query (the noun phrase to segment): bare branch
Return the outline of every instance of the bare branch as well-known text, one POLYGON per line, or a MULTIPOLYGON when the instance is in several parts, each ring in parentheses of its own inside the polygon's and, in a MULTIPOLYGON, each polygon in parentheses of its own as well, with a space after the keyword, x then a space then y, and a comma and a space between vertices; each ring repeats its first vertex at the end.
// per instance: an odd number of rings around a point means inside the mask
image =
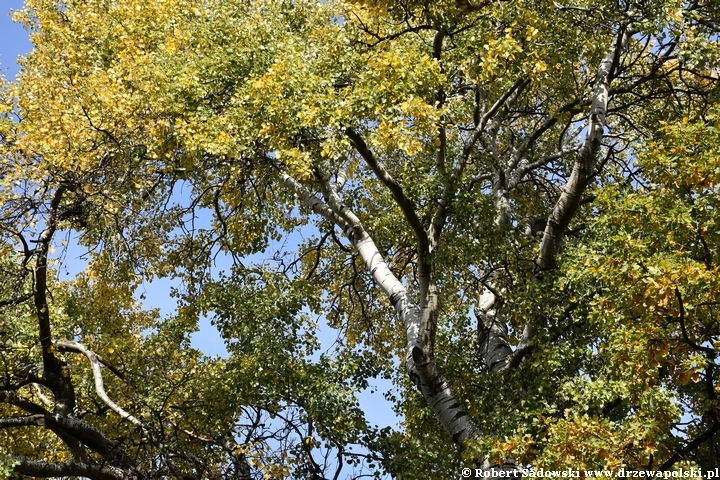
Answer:
POLYGON ((354 239, 353 227, 352 223, 342 215, 333 210, 330 206, 295 179, 281 171, 281 178, 284 184, 294 192, 303 204, 315 213, 321 216, 333 224, 339 226, 350 240, 354 239))
POLYGON ((490 119, 494 117, 499 110, 517 93, 523 90, 530 83, 530 79, 519 78, 514 83, 495 103, 482 117, 470 136, 464 143, 462 155, 463 159, 467 159, 477 141, 484 131, 486 126, 490 119))
POLYGON ((660 471, 665 471, 670 469, 677 463, 685 459, 687 455, 714 436, 714 434, 720 431, 720 423, 714 414, 712 425, 704 432, 691 441, 686 444, 687 445, 677 451, 664 463, 657 469, 660 471))
POLYGON ((88 457, 87 452, 83 444, 88 442, 80 442, 73 433, 69 433, 63 428, 53 421, 53 415, 42 407, 32 402, 21 397, 13 392, 0 392, 0 402, 10 404, 36 416, 41 416, 43 419, 42 423, 37 423, 37 425, 43 425, 57 435, 67 446, 74 459, 81 461, 87 461, 88 457), (44 421, 49 418, 51 421, 44 421))
POLYGON ((10 418, 0 419, 0 429, 7 429, 19 427, 24 426, 40 426, 44 424, 44 415, 28 415, 30 416, 16 417, 10 418))
POLYGON ((490 371, 500 372, 506 370, 508 359, 513 353, 508 340, 508 334, 506 325, 498 317, 495 307, 497 297, 490 289, 486 289, 479 299, 479 303, 475 310, 475 315, 479 323, 478 328, 478 340, 486 365, 490 371))
POLYGON ((578 151, 578 148, 571 148, 545 156, 534 162, 530 163, 525 163, 521 162, 516 170, 512 172, 507 181, 507 189, 511 190, 516 187, 525 175, 534 170, 551 162, 559 159, 571 153, 578 151))
POLYGON ((336 174, 336 178, 334 183, 334 187, 337 192, 340 192, 343 188, 348 178, 347 177, 347 172, 343 169, 339 169, 337 173, 336 174))
POLYGON ((44 394, 41 389, 39 384, 33 382, 33 386, 36 394, 40 400, 46 407, 51 408, 52 408, 53 404, 53 402, 46 396, 44 394))
POLYGON ((51 350, 52 342, 48 307, 46 295, 47 287, 47 255, 49 251, 51 239, 57 227, 60 203, 68 187, 61 185, 56 191, 50 204, 50 217, 45 227, 37 240, 37 249, 38 257, 35 272, 34 299, 39 323, 40 335, 40 342, 42 349, 44 365, 46 369, 57 373, 56 360, 51 350))

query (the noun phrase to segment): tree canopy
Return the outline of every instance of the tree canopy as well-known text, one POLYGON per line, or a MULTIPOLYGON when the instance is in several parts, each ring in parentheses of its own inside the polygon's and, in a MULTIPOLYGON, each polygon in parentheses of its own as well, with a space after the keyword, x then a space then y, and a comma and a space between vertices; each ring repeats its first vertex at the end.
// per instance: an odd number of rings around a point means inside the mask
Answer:
POLYGON ((441 1, 169 0, 29 0, 15 18, 27 27, 34 46, 16 79, 4 81, 0 94, 0 455, 6 476, 110 479, 331 478, 453 478, 462 469, 668 469, 717 466, 720 415, 718 366, 720 125, 718 69, 720 8, 713 0, 441 1), (369 426, 356 396, 376 378, 389 378, 398 429, 369 426), (176 311, 169 317, 143 307, 138 286, 157 278, 172 278, 176 311), (209 358, 189 345, 200 318, 210 318, 227 343, 228 358, 209 358), (72 279, 62 273, 66 244, 77 243, 86 251, 87 268, 72 279), (320 346, 320 329, 338 333, 334 346, 320 346))

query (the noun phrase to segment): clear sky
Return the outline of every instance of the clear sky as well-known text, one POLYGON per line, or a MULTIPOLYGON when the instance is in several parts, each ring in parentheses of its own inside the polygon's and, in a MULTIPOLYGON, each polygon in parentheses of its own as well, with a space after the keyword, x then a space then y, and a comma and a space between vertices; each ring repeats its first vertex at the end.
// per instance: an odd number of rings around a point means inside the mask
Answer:
POLYGON ((4 76, 12 78, 18 71, 16 61, 19 55, 23 55, 31 50, 31 45, 27 33, 22 26, 13 23, 9 16, 9 11, 20 9, 23 3, 23 0, 0 0, 0 42, 0 69, 4 76))
MULTIPOLYGON (((0 0, 0 71, 7 79, 13 79, 19 70, 16 62, 19 56, 27 54, 32 48, 27 32, 22 26, 12 22, 9 15, 12 10, 22 9, 23 0, 0 0)), ((360 402, 370 424, 395 426, 397 421, 393 414, 391 404, 383 398, 382 393, 390 388, 390 381, 375 380, 374 384, 380 389, 371 394, 368 389, 360 395, 360 402)), ((192 336, 192 345, 208 355, 228 355, 218 331, 206 320, 201 322, 199 331, 192 336)), ((163 314, 171 314, 175 306, 168 294, 172 282, 168 280, 158 280, 142 288, 146 299, 143 303, 146 308, 160 308, 163 314)), ((83 252, 71 245, 65 257, 65 268, 68 274, 74 274, 84 269, 84 263, 79 257, 83 252)), ((320 336, 324 349, 330 347, 335 340, 336 332, 327 331, 320 336)))

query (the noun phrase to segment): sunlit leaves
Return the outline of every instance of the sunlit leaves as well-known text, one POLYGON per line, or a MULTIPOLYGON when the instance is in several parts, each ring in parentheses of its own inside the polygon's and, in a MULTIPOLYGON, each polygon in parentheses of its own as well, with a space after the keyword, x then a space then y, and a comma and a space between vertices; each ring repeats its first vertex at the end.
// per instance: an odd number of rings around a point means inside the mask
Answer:
MULTIPOLYGON (((595 227, 599 235, 591 249, 582 248, 580 255, 596 282, 593 317, 608 328, 607 338, 598 346, 598 355, 605 359, 604 374, 626 379, 628 387, 622 395, 629 396, 632 404, 650 401, 644 396, 648 389, 660 389, 645 410, 644 425, 655 425, 658 430, 645 454, 654 454, 672 445, 673 437, 662 425, 673 420, 682 401, 686 416, 702 417, 712 402, 697 396, 701 383, 713 384, 717 381, 713 368, 715 356, 709 342, 717 331, 715 315, 719 282, 715 267, 717 260, 717 240, 712 232, 716 231, 717 194, 715 185, 718 181, 717 120, 712 110, 702 118, 662 125, 655 139, 638 158, 645 184, 634 189, 607 189, 600 195, 598 205, 603 213, 595 227)), ((635 442, 644 441, 638 431, 625 434, 635 442)))
MULTIPOLYGON (((32 32, 35 50, 24 60, 19 80, 3 87, 0 100, 2 294, 29 288, 31 245, 48 221, 89 250, 86 271, 66 283, 53 276, 52 301, 38 310, 52 315, 54 336, 82 341, 122 372, 107 379, 107 391, 156 432, 171 432, 165 445, 201 478, 222 478, 241 459, 261 477, 328 475, 314 470, 313 454, 363 442, 389 472, 411 478, 451 476, 461 458, 411 381, 397 370, 407 355, 407 331, 354 248, 357 233, 371 238, 390 271, 421 305, 428 285, 437 291, 437 305, 426 306, 426 333, 437 341, 431 354, 482 434, 466 446, 464 461, 508 458, 557 468, 636 466, 671 455, 681 442, 672 430, 681 415, 693 415, 695 432, 716 401, 701 389, 713 385, 717 275, 717 118, 706 108, 717 91, 717 48, 711 37, 713 8, 661 0, 621 8, 611 1, 400 2, 220 1, 31 1, 17 16, 32 32), (575 191, 579 207, 562 238, 558 270, 541 271, 537 261, 540 233, 566 187, 585 136, 597 68, 630 26, 636 32, 612 62, 611 101, 597 163, 592 161, 585 181, 596 192, 575 191), (534 333, 527 357, 504 374, 493 373, 484 360, 483 328, 474 309, 484 288, 496 295, 495 320, 506 327, 510 351, 520 345, 525 329, 534 333), (377 432, 368 428, 355 397, 374 376, 396 377, 392 399, 403 430, 377 432), (171 276, 177 312, 167 317, 142 309, 134 298, 145 281, 171 276), (189 336, 203 316, 213 321, 226 341, 229 359, 207 359, 189 346, 189 336), (316 216, 295 197, 302 190, 342 218, 316 216), (336 333, 330 345, 320 344, 320 330, 336 333), (497 215, 503 194, 509 205, 505 219, 497 215), (351 215, 358 219, 351 233, 344 226, 351 215), (291 192, 286 175, 302 186, 291 192)), ((85 359, 63 350, 83 414, 133 453, 145 470, 158 472, 154 447, 100 404, 85 359)), ((38 364, 33 311, 20 301, 1 322, 13 331, 5 377, 17 379, 16 365, 38 364)), ((24 384, 17 391, 42 403, 41 393, 24 384)), ((56 438, 52 455, 69 458, 56 438)))

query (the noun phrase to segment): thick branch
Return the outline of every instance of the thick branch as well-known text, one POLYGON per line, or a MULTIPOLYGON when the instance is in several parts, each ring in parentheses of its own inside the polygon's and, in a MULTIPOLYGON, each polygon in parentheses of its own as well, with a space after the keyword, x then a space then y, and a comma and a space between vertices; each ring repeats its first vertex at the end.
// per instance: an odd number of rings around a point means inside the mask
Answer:
POLYGON ((57 227, 60 203, 67 189, 65 186, 60 186, 55 193, 50 205, 50 217, 44 229, 41 233, 37 241, 38 246, 36 250, 38 257, 35 270, 35 286, 34 299, 39 323, 40 335, 40 342, 42 349, 44 367, 56 373, 56 360, 51 350, 52 343, 49 312, 46 295, 47 287, 47 257, 49 250, 51 241, 57 227))
POLYGON ((711 438, 712 438, 714 434, 720 431, 720 423, 714 421, 711 427, 693 440, 687 443, 685 447, 679 450, 674 454, 665 462, 659 467, 658 471, 665 471, 670 469, 678 462, 686 459, 687 455, 711 438))
POLYGON ((407 344, 406 368, 411 379, 418 387, 440 422, 458 446, 464 446, 467 441, 478 436, 478 428, 455 395, 445 378, 439 371, 433 355, 427 355, 423 348, 423 339, 421 333, 422 314, 420 309, 405 287, 392 272, 372 239, 364 229, 359 219, 341 204, 335 194, 328 199, 328 205, 311 193, 301 184, 286 174, 282 174, 283 182, 296 193, 302 203, 317 213, 341 226, 365 263, 367 271, 371 273, 375 282, 391 302, 405 327, 407 344))
POLYGON ((0 391, 0 402, 9 404, 17 407, 29 413, 36 414, 48 414, 49 412, 42 407, 32 402, 21 397, 14 392, 0 391))
POLYGON ((13 472, 17 474, 30 476, 47 478, 52 477, 84 477, 96 480, 133 480, 139 477, 129 472, 114 467, 84 463, 69 462, 63 463, 51 463, 35 461, 17 460, 20 463, 14 467, 13 472))
POLYGON ((100 367, 100 362, 97 355, 78 342, 65 340, 59 340, 54 343, 60 348, 81 353, 87 357, 90 361, 96 388, 96 392, 107 406, 122 418, 139 427, 143 434, 151 444, 157 447, 164 456, 164 461, 172 473, 179 478, 186 478, 180 472, 161 441, 157 439, 153 433, 146 429, 144 425, 140 421, 117 405, 109 398, 104 389, 104 384, 100 367))
POLYGON ((34 292, 29 292, 14 298, 0 301, 0 307, 11 305, 15 305, 19 304, 28 300, 34 296, 34 292))
POLYGON ((695 350, 698 351, 702 351, 710 354, 714 354, 715 350, 714 348, 707 347, 699 345, 697 343, 690 339, 686 328, 685 315, 685 309, 684 304, 681 293, 677 287, 675 289, 675 295, 678 302, 679 312, 679 319, 683 340, 695 350))
POLYGON ((351 223, 341 214, 336 213, 332 208, 321 199, 296 180, 285 173, 281 173, 281 178, 284 184, 294 192, 303 204, 315 213, 321 216, 333 224, 341 228, 346 235, 352 242, 354 237, 353 227, 351 223))
MULTIPOLYGON (((57 435, 59 439, 65 443, 74 459, 84 461, 88 458, 86 450, 82 443, 71 434, 67 432, 62 428, 52 422, 48 423, 44 422, 45 427, 57 435)), ((10 404, 36 416, 41 416, 44 418, 53 415, 41 406, 23 398, 13 392, 0 391, 0 402, 10 404)))
POLYGON ((337 173, 336 174, 336 179, 333 185, 336 191, 340 192, 343 188, 346 183, 347 179, 347 172, 343 169, 339 169, 337 173))
MULTIPOLYGON (((421 327, 422 342, 420 347, 426 355, 433 355, 436 329, 437 301, 433 268, 430 260, 431 246, 428 234, 417 214, 415 208, 409 198, 404 193, 401 185, 397 182, 377 159, 359 134, 349 127, 345 133, 351 140, 355 147, 383 185, 389 189, 396 203, 400 208, 406 220, 415 234, 417 243, 418 263, 418 274, 420 306, 422 310, 421 327)), ((442 43, 442 36, 436 36, 436 47, 439 48, 437 42, 442 43)), ((337 209, 333 205, 330 197, 330 208, 337 209)))
POLYGON ((116 445, 99 430, 92 426, 76 418, 57 414, 51 413, 44 415, 45 426, 55 432, 58 427, 59 428, 100 454, 105 458, 109 460, 119 461, 122 464, 129 464, 128 459, 120 452, 116 450, 116 445))
POLYGON ((49 430, 56 434, 61 440, 65 442, 75 458, 87 458, 82 445, 86 446, 102 455, 107 460, 122 465, 131 465, 130 461, 122 452, 118 450, 116 445, 101 432, 94 427, 74 417, 49 412, 40 406, 21 397, 13 392, 0 392, 0 402, 10 404, 20 408, 37 418, 42 417, 42 424, 49 430))
POLYGON ((44 405, 49 408, 52 408, 54 403, 46 396, 45 396, 40 387, 41 384, 37 383, 32 383, 33 387, 37 396, 44 405))
POLYGON ((93 352, 87 349, 81 344, 75 341, 63 340, 56 340, 55 345, 60 348, 80 353, 86 356, 90 362, 95 384, 96 392, 107 406, 125 420, 127 420, 137 426, 142 427, 142 423, 129 413, 125 411, 111 400, 105 392, 100 363, 97 355, 93 352))
POLYGON ((486 365, 490 371, 502 371, 506 365, 513 352, 509 344, 507 336, 507 328, 504 322, 498 320, 497 313, 494 308, 496 299, 496 295, 487 289, 481 296, 475 312, 476 317, 479 323, 478 328, 478 340, 486 365))
MULTIPOLYGON (((541 272, 554 267, 555 255, 559 249, 562 236, 581 203, 582 197, 593 171, 593 167, 600 148, 603 136, 611 82, 619 63, 621 53, 634 31, 630 26, 620 32, 614 48, 601 62, 595 82, 592 98, 586 138, 577 155, 574 167, 565 189, 546 222, 542 241, 536 262, 541 272)), ((490 368, 499 371, 517 367, 521 361, 532 349, 532 339, 535 331, 531 322, 526 325, 517 348, 513 353, 504 334, 504 325, 486 324, 487 343, 485 344, 486 362, 490 368)), ((511 177, 502 185, 507 191, 516 186, 523 176, 533 169, 564 155, 570 151, 561 151, 532 163, 520 164, 511 177)), ((555 123, 555 118, 547 119, 524 143, 519 151, 527 148, 540 135, 555 123)), ((563 109, 571 108, 584 102, 573 102, 563 109)), ((478 319, 491 318, 486 315, 480 315, 478 319)))
POLYGON ((415 234, 418 244, 418 254, 421 256, 429 254, 429 244, 427 234, 419 218, 411 201, 404 193, 401 186, 389 173, 376 158, 361 136, 351 128, 346 128, 346 135, 353 141, 353 145, 373 171, 377 177, 390 191, 396 203, 400 208, 406 220, 415 234))
POLYGON ((47 298, 47 270, 48 254, 51 242, 59 221, 60 213, 60 204, 68 188, 67 185, 61 184, 56 190, 49 207, 49 218, 37 241, 36 253, 37 257, 34 278, 34 304, 38 321, 40 336, 39 340, 42 351, 43 366, 49 381, 47 385, 52 391, 55 399, 55 412, 64 415, 69 414, 75 409, 75 394, 66 364, 58 359, 54 354, 52 348, 52 337, 49 308, 47 298))
POLYGON ((606 120, 606 115, 609 98, 610 83, 614 74, 613 67, 618 63, 621 53, 634 31, 631 27, 627 27, 620 34, 615 48, 604 58, 599 67, 593 91, 591 108, 588 123, 586 138, 578 153, 572 172, 564 191, 555 206, 548 219, 537 261, 540 270, 546 270, 553 267, 563 234, 578 209, 582 195, 592 174, 594 164, 601 146, 606 120))
POLYGON ((0 429, 7 429, 19 427, 24 426, 37 426, 42 425, 43 421, 43 415, 28 415, 30 416, 16 417, 12 418, 0 419, 0 429))

